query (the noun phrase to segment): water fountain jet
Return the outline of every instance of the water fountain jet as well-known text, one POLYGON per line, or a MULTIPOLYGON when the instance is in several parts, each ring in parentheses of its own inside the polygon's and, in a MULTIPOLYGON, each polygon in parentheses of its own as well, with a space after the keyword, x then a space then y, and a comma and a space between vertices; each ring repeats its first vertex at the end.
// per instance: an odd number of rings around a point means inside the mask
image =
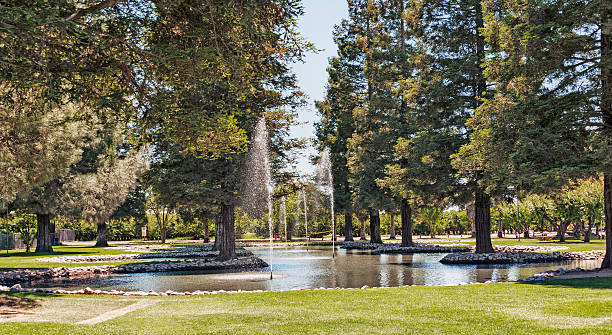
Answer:
POLYGON ((320 178, 325 179, 326 183, 325 187, 329 193, 330 208, 332 229, 332 258, 336 257, 335 256, 335 250, 336 228, 335 223, 334 200, 334 195, 333 178, 331 166, 330 152, 327 147, 323 152, 321 157, 320 166, 321 173, 322 173, 324 178, 320 178))
POLYGON ((307 204, 306 197, 304 189, 303 188, 300 192, 303 200, 304 218, 305 231, 306 239, 306 250, 308 253, 308 244, 309 240, 308 229, 307 210, 307 204))
POLYGON ((286 201, 285 196, 282 196, 281 199, 281 203, 280 212, 282 219, 282 223, 284 226, 284 230, 285 242, 287 242, 287 227, 286 208, 286 201))
POLYGON ((273 185, 271 175, 271 169, 269 155, 269 138, 265 118, 260 118, 256 125, 253 136, 253 143, 249 154, 247 166, 246 185, 244 192, 246 196, 243 207, 248 208, 261 215, 262 208, 255 205, 265 191, 265 196, 267 207, 268 224, 270 244, 269 254, 270 276, 271 280, 273 277, 273 236, 274 226, 272 217, 273 209, 272 197, 273 193, 273 185))

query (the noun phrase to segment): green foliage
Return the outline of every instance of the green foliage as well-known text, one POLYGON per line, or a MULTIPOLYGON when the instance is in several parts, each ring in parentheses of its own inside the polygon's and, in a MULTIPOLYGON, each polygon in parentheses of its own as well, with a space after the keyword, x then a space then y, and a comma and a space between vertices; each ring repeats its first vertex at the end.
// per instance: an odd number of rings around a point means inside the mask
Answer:
POLYGON ((456 210, 447 210, 442 213, 440 220, 439 227, 440 227, 439 231, 449 234, 458 234, 462 235, 467 233, 471 231, 471 220, 467 216, 466 211, 456 210))
POLYGON ((603 211, 603 183, 601 179, 590 178, 576 181, 573 185, 564 187, 554 192, 550 192, 545 195, 531 194, 517 200, 498 203, 495 220, 501 219, 503 229, 518 232, 523 232, 527 229, 543 231, 564 230, 571 225, 575 227, 583 227, 585 223, 589 223, 590 228, 597 225, 603 226, 605 222, 603 211))
POLYGON ((107 232, 109 240, 115 241, 119 241, 132 240, 140 238, 141 234, 141 224, 135 218, 131 217, 130 218, 118 219, 111 219, 106 222, 108 231, 107 232))
POLYGON ((142 225, 146 224, 146 202, 145 193, 141 184, 139 182, 134 189, 130 192, 126 198, 123 204, 116 209, 110 218, 115 219, 134 218, 138 223, 142 225))
POLYGON ((26 246, 26 252, 29 252, 31 247, 33 243, 36 238, 36 215, 24 213, 23 211, 18 210, 14 212, 14 216, 10 223, 10 231, 19 234, 20 238, 26 246))
POLYGON ((60 179, 65 178, 82 158, 83 152, 100 142, 96 135, 100 125, 97 119, 79 119, 77 114, 86 107, 79 103, 68 103, 64 105, 50 104, 40 109, 30 100, 34 99, 30 95, 20 96, 8 94, 0 85, 1 96, 9 95, 10 101, 0 100, 0 137, 3 143, 0 147, 0 167, 5 172, 0 177, 0 199, 4 202, 17 200, 22 208, 28 207, 41 213, 56 212, 59 202, 60 189, 63 183, 60 179))
POLYGON ((545 192, 559 187, 576 178, 610 171, 609 126, 605 126, 610 112, 609 94, 603 92, 611 88, 602 86, 609 79, 612 60, 599 45, 604 31, 600 23, 608 19, 611 5, 606 1, 558 1, 490 0, 482 3, 487 24, 483 32, 489 46, 485 68, 488 80, 495 89, 494 93, 486 96, 482 105, 467 124, 473 131, 469 143, 460 150, 455 162, 463 171, 478 169, 484 171, 488 188, 513 185, 535 192, 545 192))

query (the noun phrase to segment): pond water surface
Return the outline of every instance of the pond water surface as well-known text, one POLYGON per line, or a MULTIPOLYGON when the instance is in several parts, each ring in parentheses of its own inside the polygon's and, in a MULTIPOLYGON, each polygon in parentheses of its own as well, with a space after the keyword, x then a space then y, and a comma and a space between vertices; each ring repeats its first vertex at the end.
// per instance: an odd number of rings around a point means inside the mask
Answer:
MULTIPOLYGON (((335 258, 331 257, 332 247, 301 247, 275 247, 273 253, 273 265, 274 279, 269 280, 269 268, 253 271, 226 273, 213 273, 209 271, 129 274, 115 275, 78 282, 53 282, 42 284, 38 283, 33 286, 71 289, 88 287, 105 290, 144 291, 151 290, 161 292, 168 290, 178 291, 247 290, 258 290, 277 291, 295 289, 309 289, 323 287, 359 288, 365 285, 372 287, 390 287, 408 285, 453 285, 464 283, 495 281, 511 281, 523 279, 536 273, 561 267, 592 269, 600 266, 601 261, 581 261, 512 265, 444 265, 438 261, 446 254, 440 253, 404 255, 373 255, 367 250, 351 250, 337 249, 335 258)), ((266 261, 269 262, 267 246, 247 248, 266 261)))

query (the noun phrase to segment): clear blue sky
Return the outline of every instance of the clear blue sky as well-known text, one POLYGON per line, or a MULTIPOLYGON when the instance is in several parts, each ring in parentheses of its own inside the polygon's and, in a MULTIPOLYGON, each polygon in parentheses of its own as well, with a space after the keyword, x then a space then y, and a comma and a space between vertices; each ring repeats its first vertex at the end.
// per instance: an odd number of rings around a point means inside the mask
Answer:
MULTIPOLYGON (((327 78, 327 72, 328 58, 337 55, 337 49, 332 37, 333 27, 348 15, 347 4, 345 0, 303 0, 305 13, 299 20, 299 29, 304 37, 315 44, 316 49, 324 49, 316 54, 309 54, 303 63, 294 64, 293 70, 297 77, 300 87, 308 96, 308 104, 300 110, 298 119, 301 125, 292 128, 291 132, 294 137, 303 138, 313 137, 314 131, 313 123, 317 120, 317 114, 314 105, 314 100, 323 100, 327 78)), ((315 152, 312 148, 303 153, 298 167, 302 174, 312 173, 315 169, 308 163, 308 156, 315 152)))

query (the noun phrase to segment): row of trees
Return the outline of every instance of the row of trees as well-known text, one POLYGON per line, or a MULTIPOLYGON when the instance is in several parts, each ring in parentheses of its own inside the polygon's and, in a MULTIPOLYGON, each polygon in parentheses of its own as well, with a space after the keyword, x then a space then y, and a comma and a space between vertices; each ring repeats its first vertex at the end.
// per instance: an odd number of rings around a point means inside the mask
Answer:
MULTIPOLYGON (((530 232, 542 234, 556 230, 559 240, 564 241, 567 231, 579 238, 584 235, 584 242, 590 242, 592 231, 599 239, 604 224, 602 190, 603 184, 601 180, 590 179, 582 182, 577 188, 567 188, 555 194, 545 196, 535 195, 493 204, 491 218, 493 225, 492 229, 501 238, 510 233, 530 238, 530 232)), ((146 227, 146 238, 153 239, 172 238, 209 239, 214 233, 214 216, 210 211, 203 216, 193 211, 174 211, 162 214, 151 208, 153 199, 146 202, 146 195, 138 187, 106 222, 108 240, 130 240, 142 238, 141 227, 146 227)), ((279 238, 290 240, 295 236, 306 237, 306 221, 310 237, 331 236, 332 226, 327 194, 313 184, 304 184, 304 197, 299 193, 293 193, 275 201, 273 212, 274 234, 279 238), (304 198, 306 198, 307 222, 304 217, 304 198)), ((414 234, 431 236, 451 234, 472 234, 472 223, 467 210, 446 210, 436 207, 420 207, 414 211, 414 234)), ((235 232, 237 238, 266 238, 269 232, 266 216, 254 218, 241 208, 237 206, 235 232)), ((59 229, 73 229, 77 240, 86 241, 95 239, 97 235, 96 224, 87 220, 56 216, 51 222, 59 229)), ((11 215, 10 232, 19 233, 28 250, 36 236, 36 215, 16 211, 11 215)), ((398 212, 385 212, 380 215, 380 231, 394 239, 398 212)), ((354 214, 352 219, 359 221, 359 225, 352 226, 351 236, 365 236, 370 234, 370 229, 365 224, 367 213, 354 214)), ((345 218, 341 216, 336 219, 336 228, 342 231, 345 227, 345 218)))
MULTIPOLYGON (((493 252, 490 238, 492 202, 501 202, 507 197, 520 198, 533 194, 552 194, 582 178, 603 178, 602 196, 608 237, 612 235, 612 163, 610 159, 612 131, 612 69, 610 37, 612 2, 590 0, 515 0, 409 1, 349 0, 349 17, 336 27, 334 34, 339 54, 329 61, 327 95, 317 106, 322 119, 317 125, 318 146, 331 150, 337 205, 350 218, 350 211, 369 211, 372 241, 378 242, 379 212, 400 209, 402 221, 402 244, 411 245, 412 208, 473 204, 475 218, 476 252, 493 252)), ((612 241, 609 237, 603 267, 611 267, 612 241)))
MULTIPOLYGON (((221 260, 234 257, 234 210, 241 184, 245 156, 255 123, 266 114, 269 131, 282 138, 295 117, 289 112, 303 102, 288 65, 313 48, 296 33, 296 17, 303 12, 298 1, 272 0, 251 0, 229 1, 201 0, 158 1, 154 0, 48 0, 0 2, 0 168, 0 200, 5 204, 37 215, 37 251, 52 251, 50 234, 53 230, 51 218, 55 215, 86 218, 98 224, 98 245, 106 245, 106 221, 141 179, 163 223, 170 211, 191 212, 192 217, 211 215, 217 217, 217 241, 221 260)), ((289 149, 299 143, 278 141, 277 161, 287 161, 289 149)))
MULTIPOLYGON (((605 225, 603 195, 603 183, 601 179, 590 178, 581 181, 572 187, 568 186, 545 195, 534 194, 498 199, 492 203, 491 219, 492 225, 490 232, 497 233, 500 238, 510 233, 530 238, 531 232, 546 233, 556 231, 559 239, 563 242, 570 229, 575 237, 584 237, 584 241, 589 243, 593 229, 599 237, 605 225)), ((422 205, 413 210, 413 233, 421 235, 472 234, 473 207, 469 206, 463 209, 422 205)), ((331 236, 332 225, 327 193, 315 184, 305 184, 303 188, 307 204, 309 232, 318 236, 322 232, 331 236)), ((285 217, 288 226, 283 227, 282 199, 276 199, 273 212, 274 230, 275 235, 285 235, 285 227, 289 238, 295 233, 305 237, 304 200, 300 194, 292 194, 285 197, 285 217)), ((365 211, 354 211, 349 220, 341 216, 336 218, 336 228, 343 231, 347 226, 346 221, 351 230, 348 238, 363 235, 371 235, 370 228, 364 225, 369 213, 365 211), (356 220, 358 225, 350 224, 356 220)), ((261 237, 265 237, 269 231, 265 217, 255 221, 245 215, 241 215, 239 231, 244 232, 252 232, 261 237)), ((399 215, 398 211, 390 211, 380 212, 380 232, 395 238, 396 219, 399 215)))

